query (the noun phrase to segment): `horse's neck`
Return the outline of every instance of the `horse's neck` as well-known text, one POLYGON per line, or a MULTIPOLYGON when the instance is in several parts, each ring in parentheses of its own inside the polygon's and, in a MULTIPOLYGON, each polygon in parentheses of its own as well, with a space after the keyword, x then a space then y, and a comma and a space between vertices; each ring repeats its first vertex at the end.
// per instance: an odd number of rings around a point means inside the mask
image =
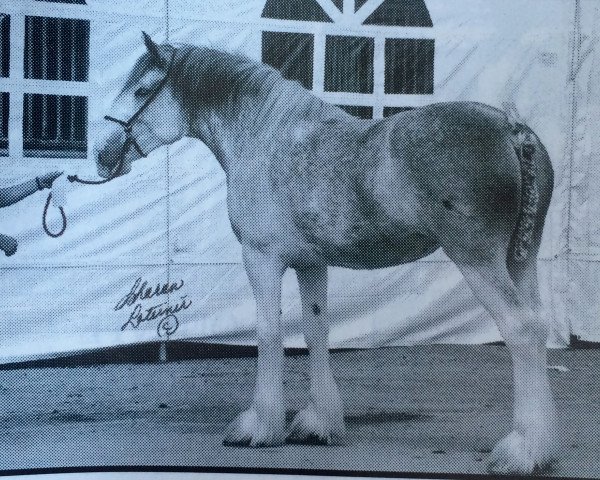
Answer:
POLYGON ((221 165, 227 175, 235 160, 236 156, 236 142, 232 130, 216 112, 209 112, 192 121, 191 136, 200 140, 209 148, 221 165))
POLYGON ((200 112, 199 116, 192 123, 192 135, 204 142, 215 156, 227 174, 244 156, 262 154, 270 150, 274 139, 280 136, 283 130, 292 131, 307 122, 319 122, 332 115, 337 115, 336 110, 317 99, 300 87, 288 84, 288 92, 271 92, 267 89, 258 95, 241 96, 235 105, 223 106, 207 112, 200 112), (290 98, 302 96, 305 103, 299 102, 290 106, 290 98))

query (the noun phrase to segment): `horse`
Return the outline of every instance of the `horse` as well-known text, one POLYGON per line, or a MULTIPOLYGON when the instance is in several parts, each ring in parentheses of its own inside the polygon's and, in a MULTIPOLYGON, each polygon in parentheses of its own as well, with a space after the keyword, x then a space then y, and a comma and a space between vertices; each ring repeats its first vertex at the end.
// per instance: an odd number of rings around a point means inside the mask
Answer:
POLYGON ((296 82, 287 80, 275 69, 239 54, 185 44, 156 43, 144 32, 145 47, 114 102, 94 155, 99 176, 109 179, 129 173, 133 162, 155 149, 189 136, 201 140, 212 152, 226 174, 228 215, 233 230, 242 247, 243 262, 256 302, 258 358, 255 392, 250 407, 231 422, 224 435, 224 445, 257 447, 281 445, 285 442, 327 444, 343 441, 346 435, 341 397, 330 366, 327 313, 328 265, 362 270, 389 267, 415 261, 441 248, 460 270, 474 294, 495 321, 512 357, 514 389, 513 429, 493 448, 486 465, 491 472, 527 474, 549 468, 558 454, 557 415, 547 373, 546 344, 549 326, 540 314, 536 259, 553 188, 553 171, 547 151, 534 131, 494 107, 474 102, 437 103, 379 120, 361 120, 318 98, 296 82), (301 298, 303 334, 309 351, 310 400, 286 428, 283 377, 284 353, 280 311, 282 275, 288 268, 295 269, 301 298))

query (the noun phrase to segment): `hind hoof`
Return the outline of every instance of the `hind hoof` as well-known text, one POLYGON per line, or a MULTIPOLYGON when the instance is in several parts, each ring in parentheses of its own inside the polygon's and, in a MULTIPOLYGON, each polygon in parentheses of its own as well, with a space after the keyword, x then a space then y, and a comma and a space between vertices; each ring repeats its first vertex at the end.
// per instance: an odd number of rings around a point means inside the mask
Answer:
POLYGON ((528 441, 520 432, 513 431, 498 443, 490 455, 487 466, 490 473, 499 474, 509 474, 528 475, 547 471, 551 468, 553 461, 553 450, 548 446, 543 447, 539 445, 535 448, 532 441, 528 441))

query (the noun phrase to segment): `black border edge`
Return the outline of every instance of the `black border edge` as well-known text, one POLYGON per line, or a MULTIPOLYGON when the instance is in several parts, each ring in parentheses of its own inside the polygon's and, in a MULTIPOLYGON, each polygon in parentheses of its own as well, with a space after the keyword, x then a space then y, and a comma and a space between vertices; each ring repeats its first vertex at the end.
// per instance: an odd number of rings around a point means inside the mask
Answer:
POLYGON ((399 472, 389 471, 363 471, 318 469, 254 468, 187 466, 124 466, 66 467, 19 469, 12 469, 0 470, 0 476, 37 475, 88 473, 128 473, 132 472, 161 473, 208 473, 237 474, 304 475, 334 477, 398 478, 444 480, 490 480, 496 479, 509 480, 529 479, 544 480, 572 480, 578 477, 569 477, 534 475, 530 476, 456 473, 399 472))

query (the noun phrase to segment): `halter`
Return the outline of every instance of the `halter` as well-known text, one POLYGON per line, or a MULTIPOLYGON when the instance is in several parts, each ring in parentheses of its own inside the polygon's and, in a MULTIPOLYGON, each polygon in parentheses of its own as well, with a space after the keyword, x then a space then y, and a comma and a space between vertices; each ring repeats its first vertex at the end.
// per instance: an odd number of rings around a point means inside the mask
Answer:
MULTIPOLYGON (((147 157, 139 145, 132 133, 133 124, 163 89, 171 75, 173 65, 176 51, 173 49, 165 77, 161 81, 153 90, 148 97, 135 113, 126 121, 107 115, 103 119, 119 124, 123 128, 125 135, 125 140, 122 147, 119 161, 115 166, 108 177, 102 180, 89 180, 81 179, 76 175, 71 175, 67 176, 68 181, 89 185, 99 185, 107 183, 120 175, 123 169, 125 157, 132 145, 139 155, 144 158, 147 157)), ((51 193, 49 193, 43 213, 43 228, 47 235, 54 238, 60 237, 65 232, 67 225, 66 216, 62 207, 59 207, 62 218, 62 228, 58 233, 54 233, 49 230, 46 220, 47 213, 51 198, 51 193)))

